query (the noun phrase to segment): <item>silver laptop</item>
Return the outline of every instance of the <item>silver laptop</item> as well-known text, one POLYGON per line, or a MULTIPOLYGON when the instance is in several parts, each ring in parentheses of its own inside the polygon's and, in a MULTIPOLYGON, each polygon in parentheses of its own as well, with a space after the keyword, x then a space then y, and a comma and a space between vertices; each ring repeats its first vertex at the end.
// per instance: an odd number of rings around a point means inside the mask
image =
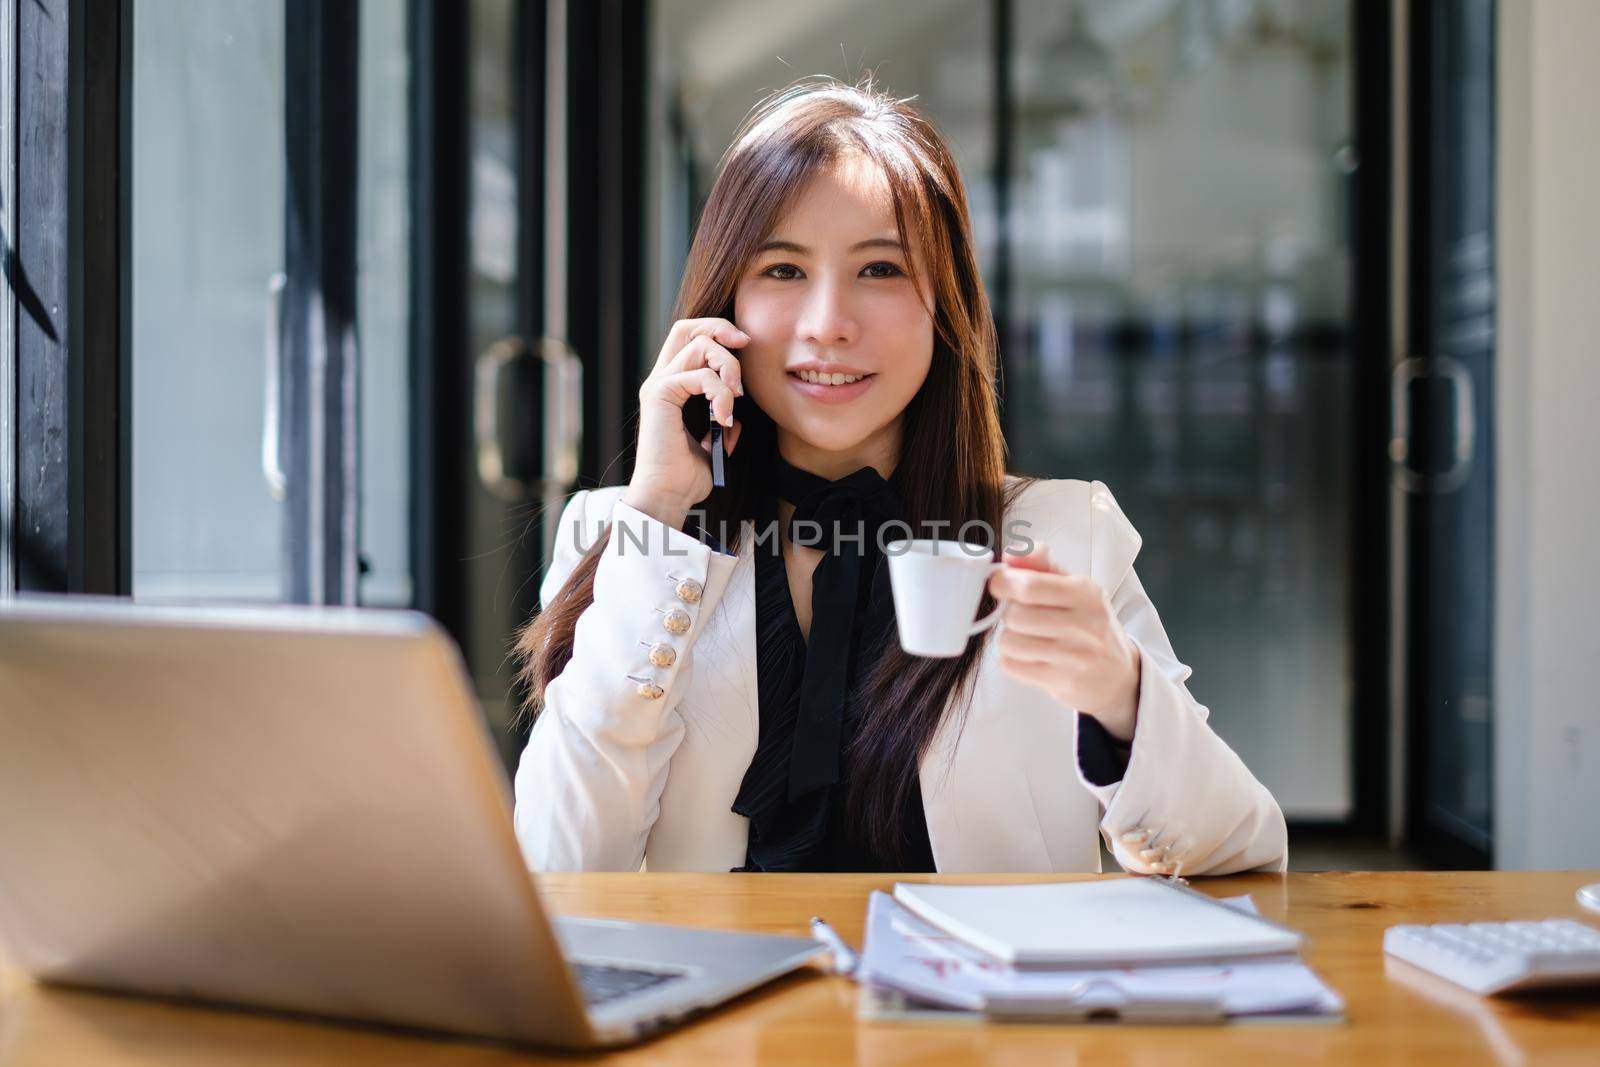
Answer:
POLYGON ((823 950, 811 940, 622 921, 547 917, 514 835, 508 781, 482 720, 457 648, 438 624, 419 612, 344 608, 155 606, 106 597, 29 596, 0 603, 0 938, 11 961, 45 981, 256 1006, 565 1047, 592 1047, 632 1042, 792 970, 823 950))

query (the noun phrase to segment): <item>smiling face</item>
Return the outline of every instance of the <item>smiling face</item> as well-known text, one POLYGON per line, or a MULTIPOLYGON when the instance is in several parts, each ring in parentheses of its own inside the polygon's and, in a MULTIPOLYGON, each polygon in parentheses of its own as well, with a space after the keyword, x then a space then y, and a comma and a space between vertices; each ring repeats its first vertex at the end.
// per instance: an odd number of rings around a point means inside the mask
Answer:
POLYGON ((888 182, 872 161, 857 154, 846 155, 815 175, 742 272, 735 291, 735 323, 752 338, 738 354, 745 390, 776 423, 779 452, 791 463, 829 478, 839 478, 869 464, 887 477, 897 460, 902 413, 927 378, 932 359, 934 322, 908 273, 913 263, 921 276, 928 276, 919 252, 899 246, 888 182))

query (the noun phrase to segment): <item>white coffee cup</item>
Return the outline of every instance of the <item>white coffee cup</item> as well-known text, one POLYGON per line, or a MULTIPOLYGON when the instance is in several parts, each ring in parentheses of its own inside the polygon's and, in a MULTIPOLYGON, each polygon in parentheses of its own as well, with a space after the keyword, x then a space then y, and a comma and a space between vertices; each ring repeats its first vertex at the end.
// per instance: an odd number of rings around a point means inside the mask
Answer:
POLYGON ((990 576, 1007 565, 993 560, 992 549, 955 540, 903 539, 882 546, 889 568, 900 641, 905 651, 918 656, 936 658, 958 657, 965 651, 969 638, 993 626, 1005 611, 1005 601, 980 620, 972 621, 990 576))

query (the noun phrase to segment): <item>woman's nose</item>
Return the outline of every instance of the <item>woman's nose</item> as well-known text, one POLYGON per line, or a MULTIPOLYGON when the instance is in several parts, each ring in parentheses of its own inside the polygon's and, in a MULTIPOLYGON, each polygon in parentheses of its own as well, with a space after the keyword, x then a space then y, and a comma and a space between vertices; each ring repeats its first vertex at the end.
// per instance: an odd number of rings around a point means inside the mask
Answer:
POLYGON ((859 332, 845 287, 848 283, 820 281, 810 287, 806 303, 797 324, 797 331, 803 341, 822 346, 849 344, 855 340, 859 332))

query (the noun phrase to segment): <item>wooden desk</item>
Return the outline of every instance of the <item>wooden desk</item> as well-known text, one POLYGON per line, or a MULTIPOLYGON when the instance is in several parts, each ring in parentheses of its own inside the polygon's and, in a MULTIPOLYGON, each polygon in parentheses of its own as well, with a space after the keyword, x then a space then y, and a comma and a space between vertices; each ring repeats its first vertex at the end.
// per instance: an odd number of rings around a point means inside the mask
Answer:
MULTIPOLYGON (((683 1064, 701 1067, 724 1063, 1065 1064, 1313 1063, 1592 1064, 1600 1061, 1600 995, 1504 1000, 1478 998, 1384 959, 1381 932, 1392 923, 1570 917, 1597 921, 1574 902, 1577 886, 1600 880, 1600 872, 1261 874, 1193 882, 1214 895, 1253 894, 1262 912, 1307 933, 1310 963, 1347 999, 1348 1022, 1179 1027, 862 1024, 855 1019, 856 989, 850 982, 809 968, 651 1042, 613 1055, 618 1062, 683 1064)), ((298 1021, 263 1013, 239 1013, 36 986, 0 962, 0 1067, 24 1065, 455 1063, 498 1064, 542 1061, 534 1054, 504 1047, 406 1036, 372 1029, 298 1021)), ((891 887, 894 879, 853 875, 689 875, 647 874, 555 874, 542 880, 551 908, 565 914, 621 917, 804 935, 810 914, 822 914, 858 944, 868 890, 891 887)), ((938 878, 958 882, 1048 880, 1033 875, 938 878)))

